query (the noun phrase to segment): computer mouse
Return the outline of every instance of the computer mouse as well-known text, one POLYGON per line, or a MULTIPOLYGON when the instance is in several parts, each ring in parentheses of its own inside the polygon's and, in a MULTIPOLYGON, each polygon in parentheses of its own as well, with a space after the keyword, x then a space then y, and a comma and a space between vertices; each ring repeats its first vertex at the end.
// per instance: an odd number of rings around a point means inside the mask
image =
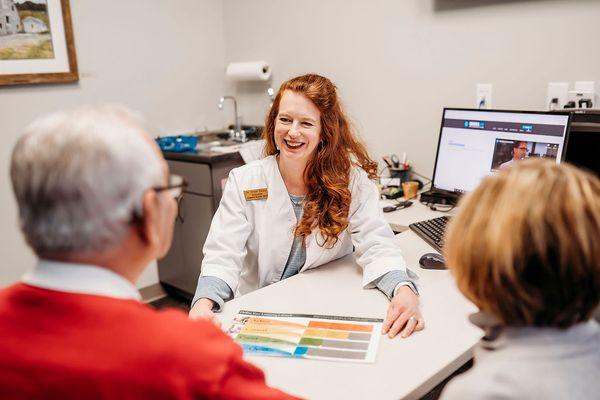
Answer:
POLYGON ((434 269, 441 270, 446 269, 445 262, 443 256, 437 253, 427 253, 422 255, 419 261, 420 266, 425 269, 434 269))

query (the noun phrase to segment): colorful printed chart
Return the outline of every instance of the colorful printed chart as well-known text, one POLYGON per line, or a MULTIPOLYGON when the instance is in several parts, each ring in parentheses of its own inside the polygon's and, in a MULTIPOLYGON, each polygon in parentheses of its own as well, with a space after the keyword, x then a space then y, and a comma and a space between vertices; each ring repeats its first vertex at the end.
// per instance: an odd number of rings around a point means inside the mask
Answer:
POLYGON ((269 313, 241 310, 234 319, 228 331, 235 341, 242 346, 246 354, 303 358, 347 362, 356 362, 373 363, 379 342, 383 320, 379 319, 337 316, 297 314, 269 313))

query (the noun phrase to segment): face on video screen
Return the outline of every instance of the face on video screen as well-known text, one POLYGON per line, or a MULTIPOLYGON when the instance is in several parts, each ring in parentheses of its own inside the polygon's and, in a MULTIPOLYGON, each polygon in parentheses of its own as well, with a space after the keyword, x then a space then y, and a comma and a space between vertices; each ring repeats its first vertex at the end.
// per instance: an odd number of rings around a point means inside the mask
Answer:
POLYGON ((491 171, 495 171, 505 169, 514 163, 524 159, 532 157, 556 159, 558 152, 558 144, 547 143, 528 141, 520 141, 501 139, 497 139, 495 145, 491 168, 491 171))
POLYGON ((516 160, 520 160, 525 158, 527 154, 528 146, 528 142, 517 142, 516 145, 518 146, 513 148, 513 159, 516 160))

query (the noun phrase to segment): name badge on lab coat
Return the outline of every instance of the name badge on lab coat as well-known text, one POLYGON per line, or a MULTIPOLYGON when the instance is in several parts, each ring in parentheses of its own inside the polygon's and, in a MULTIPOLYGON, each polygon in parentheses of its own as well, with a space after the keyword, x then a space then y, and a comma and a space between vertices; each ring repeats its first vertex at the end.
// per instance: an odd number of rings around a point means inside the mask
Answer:
POLYGON ((263 200, 267 199, 268 197, 268 189, 266 188, 258 188, 260 189, 244 190, 244 194, 246 201, 263 200))

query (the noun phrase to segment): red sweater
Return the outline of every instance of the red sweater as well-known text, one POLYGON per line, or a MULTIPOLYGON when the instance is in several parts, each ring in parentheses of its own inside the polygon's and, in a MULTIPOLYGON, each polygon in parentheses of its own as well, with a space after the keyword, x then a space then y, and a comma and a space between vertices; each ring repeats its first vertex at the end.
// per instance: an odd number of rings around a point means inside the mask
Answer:
POLYGON ((190 321, 183 312, 175 310, 157 311, 134 300, 124 300, 101 296, 68 293, 42 289, 23 284, 17 284, 0 291, 0 399, 24 398, 73 399, 175 399, 217 398, 222 399, 282 399, 291 397, 266 385, 262 371, 243 360, 241 348, 209 321, 190 321))

